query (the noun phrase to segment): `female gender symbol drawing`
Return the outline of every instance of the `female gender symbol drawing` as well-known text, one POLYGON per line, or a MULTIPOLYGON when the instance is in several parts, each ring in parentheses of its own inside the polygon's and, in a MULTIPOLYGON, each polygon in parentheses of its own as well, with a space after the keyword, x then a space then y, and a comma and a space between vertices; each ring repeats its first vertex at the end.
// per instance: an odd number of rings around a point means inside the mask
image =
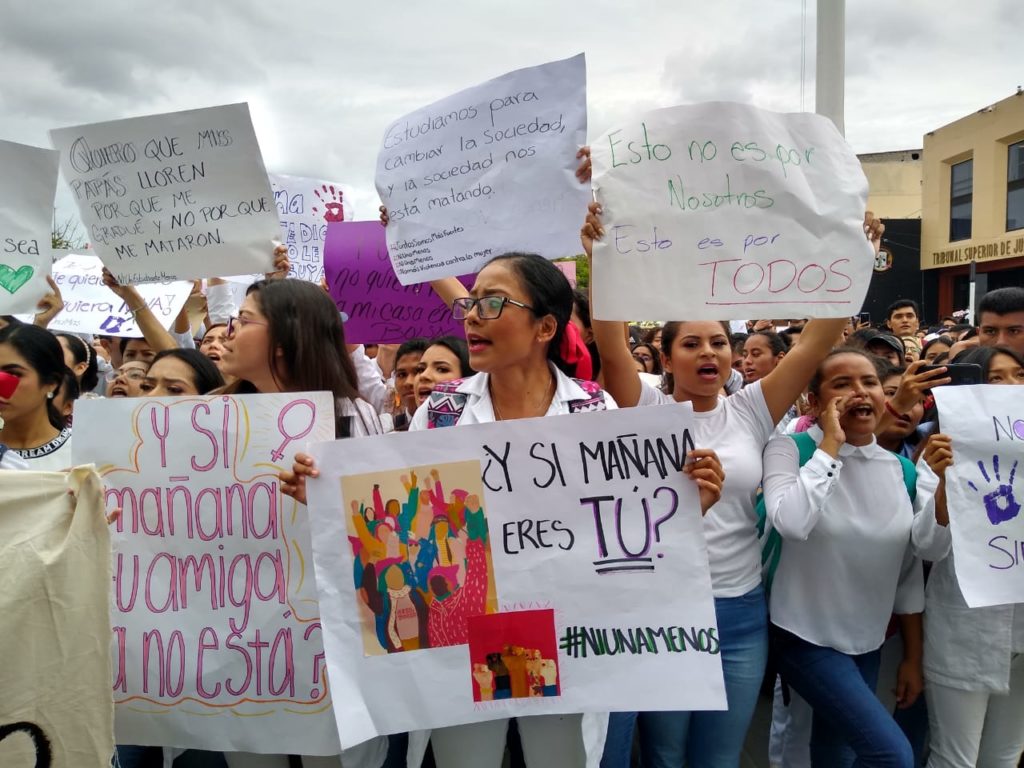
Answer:
POLYGON ((305 438, 313 429, 316 419, 316 407, 314 403, 305 399, 290 401, 280 411, 277 422, 278 430, 283 438, 282 443, 275 449, 271 451, 271 459, 276 462, 282 459, 286 448, 291 442, 305 438), (293 432, 286 429, 286 419, 296 406, 305 406, 307 410, 306 419, 299 415, 288 420, 293 428, 299 424, 300 430, 293 432))

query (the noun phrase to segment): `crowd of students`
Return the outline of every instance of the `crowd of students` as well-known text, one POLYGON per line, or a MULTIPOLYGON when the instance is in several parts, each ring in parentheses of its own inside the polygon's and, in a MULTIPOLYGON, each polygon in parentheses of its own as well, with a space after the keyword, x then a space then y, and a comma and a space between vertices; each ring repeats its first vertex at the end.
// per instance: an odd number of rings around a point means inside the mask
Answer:
MULTIPOLYGON (((588 300, 549 261, 528 253, 503 253, 481 270, 469 290, 453 278, 432 285, 464 326, 465 338, 411 339, 400 345, 349 345, 335 304, 320 286, 287 278, 287 252, 277 249, 274 273, 251 285, 239 307, 222 280, 209 280, 202 330, 194 337, 185 318, 165 331, 133 287, 104 280, 126 303, 144 336, 137 339, 88 338, 45 330, 60 306, 59 293, 47 299, 33 325, 2 317, 0 364, 7 387, 0 387, 0 465, 5 469, 61 470, 70 466, 75 404, 80 398, 325 391, 335 396, 338 438, 673 403, 694 411, 696 447, 685 470, 700 491, 728 704, 722 712, 640 712, 519 718, 515 727, 516 758, 530 767, 582 766, 599 756, 603 768, 624 768, 637 759, 650 768, 736 767, 763 683, 778 679, 772 754, 781 766, 1014 767, 1024 751, 1024 605, 967 608, 953 566, 944 474, 952 462, 954 437, 941 432, 930 390, 950 383, 944 363, 977 363, 988 384, 1024 384, 1024 288, 1002 288, 982 297, 974 325, 950 317, 927 329, 913 300, 895 302, 879 329, 858 318, 820 320, 756 319, 739 335, 726 323, 680 319, 646 332, 590 317, 588 300), (902 638, 902 657, 893 680, 879 680, 881 648, 893 631, 902 638), (782 541, 767 573, 761 561, 772 536, 782 541), (875 692, 895 687, 896 718, 875 692)), ((379 740, 342 755, 344 765, 420 765, 425 758, 444 768, 498 768, 507 749, 509 720, 495 720, 379 740)), ((281 478, 283 491, 304 503, 307 479, 318 474, 312 459, 301 453, 281 478)), ((285 766, 289 757, 227 753, 192 756, 200 765, 285 766)), ((600 206, 592 203, 580 233, 585 252, 604 235, 600 206)), ((116 757, 122 766, 146 766, 152 750, 123 746, 116 757)), ((864 232, 877 250, 885 227, 869 214, 864 232)), ((302 758, 303 765, 338 765, 338 758, 302 758)))

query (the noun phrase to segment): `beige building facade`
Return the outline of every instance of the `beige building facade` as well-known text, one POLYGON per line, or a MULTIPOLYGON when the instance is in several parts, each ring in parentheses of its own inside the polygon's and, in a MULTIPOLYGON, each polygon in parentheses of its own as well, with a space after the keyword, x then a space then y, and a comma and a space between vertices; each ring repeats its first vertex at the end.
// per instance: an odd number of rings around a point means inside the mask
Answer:
POLYGON ((881 218, 888 219, 921 219, 922 212, 923 153, 921 149, 905 150, 862 154, 857 155, 869 184, 868 209, 881 218))
POLYGON ((929 133, 924 137, 921 212, 922 224, 921 269, 939 270, 938 303, 943 313, 965 305, 963 298, 967 274, 973 261, 979 274, 987 274, 988 288, 1022 283, 1024 264, 1024 92, 1019 90, 1016 94, 929 133))

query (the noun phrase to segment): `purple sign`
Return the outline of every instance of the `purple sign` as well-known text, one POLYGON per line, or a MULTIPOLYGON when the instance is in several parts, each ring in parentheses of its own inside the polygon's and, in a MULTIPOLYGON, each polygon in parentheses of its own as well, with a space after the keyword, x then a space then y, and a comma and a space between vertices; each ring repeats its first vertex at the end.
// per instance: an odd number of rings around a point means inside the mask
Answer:
POLYGON ((407 286, 401 285, 389 261, 384 227, 377 221, 328 223, 324 249, 325 277, 332 297, 345 318, 345 335, 348 343, 399 343, 415 337, 434 337, 442 335, 463 336, 463 324, 451 318, 450 311, 427 283, 407 286))

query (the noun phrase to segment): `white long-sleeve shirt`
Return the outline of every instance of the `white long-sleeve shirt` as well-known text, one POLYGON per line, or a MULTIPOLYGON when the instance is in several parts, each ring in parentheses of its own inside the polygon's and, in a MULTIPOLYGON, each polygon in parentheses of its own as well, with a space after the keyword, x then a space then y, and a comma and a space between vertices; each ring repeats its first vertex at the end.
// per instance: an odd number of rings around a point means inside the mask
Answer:
MULTIPOLYGON (((770 599, 771 622, 809 642, 855 656, 881 647, 891 614, 920 613, 924 607, 923 566, 912 550, 911 533, 915 510, 908 493, 899 459, 873 442, 865 446, 842 445, 837 459, 818 449, 804 467, 799 467, 799 448, 790 436, 775 436, 765 447, 763 489, 768 518, 784 540, 770 599)), ((818 445, 824 436, 819 427, 807 431, 818 445)))
POLYGON ((360 395, 373 406, 377 413, 383 413, 389 404, 389 390, 381 371, 376 362, 367 356, 363 345, 358 345, 350 354, 357 373, 357 385, 360 395))
MULTIPOLYGON (((958 689, 1004 694, 1009 692, 1012 655, 1024 652, 1024 603, 970 608, 962 594, 956 574, 950 527, 938 525, 934 515, 934 499, 928 499, 928 503, 914 520, 913 541, 919 556, 934 562, 927 586, 924 625, 924 674, 927 681, 958 689)), ((919 486, 938 487, 938 478, 923 459, 918 462, 919 486)))

